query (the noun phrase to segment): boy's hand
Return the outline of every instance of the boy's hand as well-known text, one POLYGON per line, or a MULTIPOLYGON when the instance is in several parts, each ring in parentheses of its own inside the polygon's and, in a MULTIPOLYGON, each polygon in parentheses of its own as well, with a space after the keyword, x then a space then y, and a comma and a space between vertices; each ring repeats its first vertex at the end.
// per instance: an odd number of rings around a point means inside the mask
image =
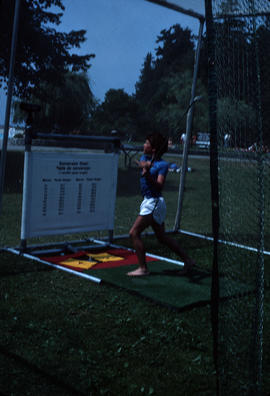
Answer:
POLYGON ((144 176, 148 171, 149 173, 149 170, 151 166, 151 161, 136 161, 137 164, 139 168, 142 168, 142 176, 144 176))

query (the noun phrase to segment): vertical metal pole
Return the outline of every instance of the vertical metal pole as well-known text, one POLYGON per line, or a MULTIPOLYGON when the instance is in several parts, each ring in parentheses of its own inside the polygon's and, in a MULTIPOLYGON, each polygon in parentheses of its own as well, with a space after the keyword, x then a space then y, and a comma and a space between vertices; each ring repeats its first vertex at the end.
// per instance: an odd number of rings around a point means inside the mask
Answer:
POLYGON ((25 146, 24 165, 23 188, 22 212, 21 229, 21 240, 20 249, 21 253, 25 253, 27 248, 28 223, 29 225, 28 217, 30 197, 29 194, 30 189, 30 185, 32 182, 31 177, 29 177, 29 172, 32 166, 31 162, 32 144, 33 131, 32 128, 32 122, 33 120, 31 111, 29 111, 26 123, 27 124, 25 132, 25 146))
POLYGON ((252 0, 250 6, 253 16, 252 18, 255 59, 257 79, 256 89, 257 89, 256 95, 257 113, 258 135, 257 141, 258 143, 257 162, 258 182, 257 188, 258 194, 258 213, 259 235, 256 274, 256 300, 254 318, 253 346, 250 359, 251 363, 252 376, 253 376, 249 395, 262 395, 263 367, 262 368, 263 358, 263 336, 264 314, 264 246, 265 224, 265 176, 263 146, 263 130, 262 107, 262 100, 261 85, 262 85, 260 64, 257 31, 259 24, 256 20, 255 4, 254 0, 252 0))
POLYGON ((212 281, 211 290, 211 315, 213 342, 213 358, 216 371, 216 396, 220 395, 220 378, 219 347, 220 346, 219 339, 219 322, 220 318, 219 313, 220 289, 219 278, 219 263, 218 248, 220 215, 219 214, 219 205, 218 150, 218 131, 217 108, 217 89, 218 87, 216 65, 216 31, 213 17, 212 0, 205 0, 206 35, 207 41, 208 63, 208 92, 209 114, 210 149, 210 169, 211 191, 212 215, 213 245, 212 281))
POLYGON ((22 253, 26 252, 27 244, 27 228, 29 221, 28 223, 29 191, 29 183, 31 183, 31 178, 29 178, 29 171, 31 164, 31 146, 27 146, 29 147, 25 149, 24 162, 24 168, 23 189, 22 214, 21 225, 21 235, 20 252, 22 253))
POLYGON ((199 34, 197 46, 195 56, 194 69, 192 86, 190 103, 190 107, 187 114, 186 127, 186 136, 184 144, 183 156, 180 177, 177 210, 175 220, 174 231, 178 231, 180 227, 184 194, 185 180, 187 168, 188 160, 188 150, 190 141, 192 124, 194 111, 194 100, 196 91, 197 79, 198 74, 200 53, 204 21, 202 18, 200 21, 199 34))
POLYGON ((6 163, 6 157, 8 137, 9 127, 10 114, 12 95, 13 91, 14 77, 14 67, 16 51, 17 38, 18 32, 19 16, 20 4, 20 0, 16 0, 15 6, 14 17, 12 38, 11 49, 10 61, 8 81, 8 91, 7 96, 5 116, 4 131, 2 146, 0 168, 0 215, 1 213, 2 201, 2 197, 4 188, 4 184, 6 163))

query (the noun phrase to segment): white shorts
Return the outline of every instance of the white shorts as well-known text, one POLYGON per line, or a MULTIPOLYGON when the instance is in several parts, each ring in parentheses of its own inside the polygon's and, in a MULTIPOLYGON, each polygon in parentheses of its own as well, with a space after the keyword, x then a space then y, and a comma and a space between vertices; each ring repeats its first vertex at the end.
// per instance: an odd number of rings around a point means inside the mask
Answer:
POLYGON ((141 204, 140 209, 140 215, 142 216, 146 215, 153 214, 153 217, 156 222, 161 225, 165 221, 166 213, 166 205, 165 201, 163 197, 158 197, 160 198, 144 198, 144 199, 141 204))

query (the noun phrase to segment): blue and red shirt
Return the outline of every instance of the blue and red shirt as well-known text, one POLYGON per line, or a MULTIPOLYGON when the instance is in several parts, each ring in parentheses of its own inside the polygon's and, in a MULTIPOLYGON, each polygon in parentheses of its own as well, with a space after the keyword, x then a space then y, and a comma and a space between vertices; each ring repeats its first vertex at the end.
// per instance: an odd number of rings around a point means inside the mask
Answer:
MULTIPOLYGON (((165 177, 167 176, 169 164, 161 158, 160 160, 154 161, 150 169, 150 174, 155 181, 157 180, 158 176, 158 175, 162 175, 165 177)), ((147 180, 146 177, 141 176, 140 180, 141 192, 143 197, 150 198, 156 198, 162 196, 161 191, 156 190, 147 180)), ((143 154, 140 159, 140 161, 151 161, 151 157, 145 154, 143 154)))

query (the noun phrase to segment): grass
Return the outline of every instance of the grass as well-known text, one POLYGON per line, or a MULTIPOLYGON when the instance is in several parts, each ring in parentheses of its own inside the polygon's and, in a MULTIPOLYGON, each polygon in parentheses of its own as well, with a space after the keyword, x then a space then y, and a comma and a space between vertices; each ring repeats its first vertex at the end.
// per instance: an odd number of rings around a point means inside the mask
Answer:
MULTIPOLYGON (((213 362, 211 316, 210 307, 206 306, 180 313, 129 293, 125 290, 107 285, 96 285, 87 281, 5 252, 1 254, 0 303, 0 394, 5 395, 139 395, 179 395, 183 396, 202 395, 215 395, 215 370, 213 362)), ((188 172, 181 228, 200 233, 211 234, 211 217, 209 167, 208 159, 197 159, 189 161, 192 172, 188 172)), ((21 179, 14 164, 21 169, 22 157, 15 156, 10 159, 8 182, 3 202, 4 211, 1 220, 0 245, 17 245, 20 233, 21 179)), ((138 172, 135 168, 125 169, 120 158, 115 224, 115 234, 126 234, 137 214, 140 198, 137 181, 138 172)), ((269 279, 269 264, 267 258, 265 268, 266 281, 264 333, 263 390, 265 395, 270 392, 270 381, 268 377, 270 348, 270 318, 267 314, 270 306, 269 279)), ((210 269, 212 262, 212 246, 210 242, 181 235, 178 240, 196 260, 200 267, 210 269)), ((165 196, 168 209, 168 230, 173 226, 176 206, 175 197, 178 189, 179 174, 168 174, 165 196)), ((239 249, 226 247, 225 252, 226 257, 232 257, 239 274, 245 273, 245 264, 254 256, 251 252, 243 256, 239 249)), ((152 238, 146 237, 146 249, 160 255, 175 257, 152 238)), ((243 234, 249 233, 248 225, 243 218, 241 228, 246 228, 243 234)), ((235 198, 241 200, 239 189, 234 187, 235 198)), ((237 186, 237 180, 234 175, 232 184, 237 186)), ((120 242, 130 246, 127 239, 120 242)), ((64 237, 74 239, 74 235, 64 237)), ((226 274, 226 267, 221 268, 226 274)))
POLYGON ((192 311, 183 316, 117 289, 104 286, 97 286, 57 271, 51 271, 35 264, 17 258, 15 273, 10 274, 11 261, 15 258, 4 253, 2 260, 2 276, 5 263, 7 272, 1 288, 1 335, 1 385, 1 391, 5 394, 20 394, 23 385, 26 394, 76 394, 97 395, 101 394, 118 395, 154 394, 189 395, 200 391, 202 395, 212 394, 215 380, 211 354, 211 345, 208 341, 211 336, 209 307, 200 310, 200 331, 192 330, 192 322, 198 321, 198 312, 192 311))

